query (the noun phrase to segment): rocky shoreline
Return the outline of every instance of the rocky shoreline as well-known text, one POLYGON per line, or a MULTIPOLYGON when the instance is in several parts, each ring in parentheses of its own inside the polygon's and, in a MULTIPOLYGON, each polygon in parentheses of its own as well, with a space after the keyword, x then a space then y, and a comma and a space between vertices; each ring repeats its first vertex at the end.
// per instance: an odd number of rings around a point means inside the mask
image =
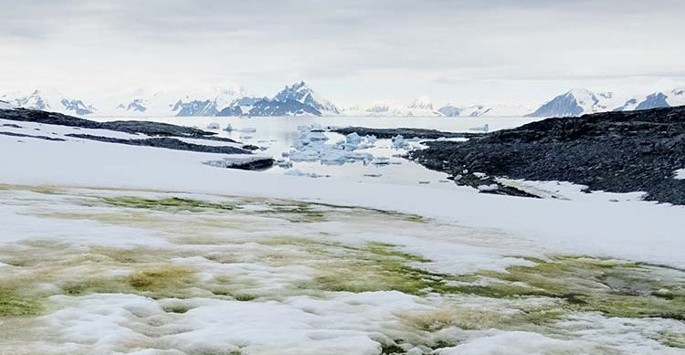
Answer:
POLYGON ((342 128, 334 128, 329 131, 345 135, 356 133, 361 136, 371 135, 381 139, 389 139, 398 136, 408 139, 414 138, 423 139, 456 138, 471 138, 481 136, 483 133, 455 132, 448 132, 430 129, 404 128, 377 128, 355 127, 346 127, 342 128))
POLYGON ((685 205, 685 180, 675 178, 676 170, 685 168, 685 107, 676 107, 629 112, 615 112, 587 115, 576 118, 552 118, 532 123, 513 129, 498 131, 477 136, 463 142, 445 141, 428 141, 428 149, 411 151, 408 157, 430 169, 448 173, 456 183, 480 188, 482 192, 516 194, 516 190, 499 183, 497 178, 521 179, 532 181, 565 181, 587 186, 587 190, 624 193, 631 192, 646 192, 645 200, 685 205))
MULTIPOLYGON (((254 146, 244 145, 229 138, 217 137, 216 133, 205 131, 195 128, 163 123, 144 121, 122 121, 98 122, 45 111, 21 109, 0 110, 0 119, 18 122, 37 123, 43 125, 61 126, 75 129, 101 130, 103 134, 95 134, 91 131, 87 133, 68 133, 61 136, 55 136, 51 137, 39 135, 5 131, 0 132, 0 135, 55 141, 64 141, 71 138, 83 139, 107 143, 161 148, 174 150, 242 156, 242 159, 234 159, 232 164, 224 167, 233 169, 254 170, 261 170, 272 166, 274 162, 273 158, 253 155, 254 146), (110 136, 112 131, 134 135, 130 139, 110 136), (227 143, 225 145, 207 144, 201 144, 202 140, 227 143)), ((22 129, 22 125, 14 124, 2 124, 3 128, 22 129)))

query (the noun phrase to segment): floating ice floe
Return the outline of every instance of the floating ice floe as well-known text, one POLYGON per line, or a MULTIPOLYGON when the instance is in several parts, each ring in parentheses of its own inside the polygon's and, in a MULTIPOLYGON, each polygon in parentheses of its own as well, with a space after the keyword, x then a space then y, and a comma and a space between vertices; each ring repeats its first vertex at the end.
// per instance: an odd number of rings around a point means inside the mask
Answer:
POLYGON ((489 185, 479 185, 477 188, 478 191, 483 192, 490 192, 497 191, 499 188, 497 184, 491 184, 489 185))
POLYGON ((470 131, 484 132, 485 133, 489 131, 489 126, 487 123, 481 126, 478 126, 469 128, 470 131))
POLYGON ((280 159, 275 161, 275 165, 276 165, 282 168, 291 168, 293 165, 292 161, 287 160, 283 159, 280 159))
POLYGON ((376 136, 371 135, 363 136, 358 135, 355 131, 345 136, 345 140, 335 144, 342 146, 346 150, 366 149, 374 147, 377 140, 376 136))
POLYGON ((242 133, 254 133, 256 132, 256 128, 252 127, 245 127, 247 128, 234 129, 234 131, 242 133))
POLYGON ((227 132, 232 132, 233 130, 233 128, 231 124, 228 124, 223 130, 227 132))
POLYGON ((401 135, 397 135, 397 136, 392 137, 391 142, 392 140, 392 145, 394 149, 407 149, 410 147, 410 143, 401 135))
POLYGON ((319 161, 323 164, 330 165, 342 165, 349 162, 355 162, 360 161, 366 164, 372 161, 374 158, 372 154, 364 152, 356 152, 356 150, 370 148, 376 141, 376 137, 372 136, 362 137, 355 133, 346 136, 344 140, 339 141, 334 144, 328 144, 329 139, 319 125, 314 125, 310 126, 299 126, 298 129, 300 136, 292 146, 293 149, 289 152, 281 154, 282 156, 296 162, 314 162, 319 161))
POLYGON ((251 170, 259 170, 271 167, 273 164, 273 159, 267 156, 257 155, 234 154, 225 156, 220 160, 213 160, 204 162, 205 165, 222 168, 244 169, 251 170))
POLYGON ((315 178, 324 178, 331 177, 328 175, 322 175, 315 173, 314 172, 310 173, 303 172, 297 169, 290 169, 285 172, 284 175, 293 176, 297 176, 315 178))
POLYGON ((371 164, 378 165, 386 165, 390 164, 390 159, 386 157, 375 157, 371 163, 371 164))
POLYGON ((207 129, 212 130, 218 130, 220 129, 220 125, 217 123, 210 123, 207 125, 207 129))

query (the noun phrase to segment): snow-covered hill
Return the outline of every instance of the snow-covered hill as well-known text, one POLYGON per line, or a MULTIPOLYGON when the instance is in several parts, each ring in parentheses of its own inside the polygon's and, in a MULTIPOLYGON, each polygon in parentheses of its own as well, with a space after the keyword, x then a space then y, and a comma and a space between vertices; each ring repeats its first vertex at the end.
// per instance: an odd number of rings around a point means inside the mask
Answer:
POLYGON ((423 117, 442 116, 442 114, 434 109, 435 106, 429 98, 425 97, 421 97, 407 104, 402 104, 385 101, 377 101, 367 107, 359 106, 355 106, 349 107, 343 110, 342 114, 348 116, 410 116, 423 117))
POLYGON ((51 111, 81 116, 93 114, 97 112, 96 108, 83 100, 67 96, 55 90, 34 90, 28 94, 16 92, 0 96, 0 100, 7 102, 11 106, 22 108, 51 111))
POLYGON ((594 93, 585 89, 573 89, 565 93, 556 97, 543 105, 534 112, 528 115, 530 117, 567 117, 578 116, 584 114, 608 111, 613 110, 618 103, 615 98, 614 94, 610 92, 600 93, 594 93))
POLYGON ((118 99, 116 104, 108 106, 114 106, 111 115, 116 116, 215 116, 222 108, 227 106, 239 98, 245 96, 244 88, 237 86, 231 87, 214 87, 198 90, 188 90, 181 89, 158 91, 154 91, 147 89, 142 89, 118 99))
POLYGON ((451 104, 447 104, 443 106, 437 106, 428 98, 422 97, 406 105, 379 101, 366 108, 358 106, 349 107, 343 111, 343 115, 352 116, 398 116, 435 117, 475 117, 490 116, 494 117, 521 116, 530 110, 524 106, 518 105, 499 104, 489 105, 482 104, 478 105, 468 105, 462 106, 451 104))
POLYGON ((554 98, 540 107, 534 112, 526 115, 530 117, 568 117, 600 112, 615 111, 626 111, 678 106, 685 105, 685 88, 679 88, 668 91, 657 92, 625 98, 621 98, 612 93, 595 93, 585 89, 575 89, 554 98))
POLYGON ((355 105, 343 109, 320 96, 304 82, 297 82, 284 88, 272 97, 249 95, 243 87, 233 84, 194 88, 157 89, 143 88, 107 95, 97 98, 65 95, 56 90, 43 89, 26 92, 0 93, 1 107, 17 107, 58 112, 77 116, 132 117, 197 116, 293 116, 302 115, 323 116, 342 115, 346 116, 443 117, 513 117, 517 116, 542 117, 567 117, 600 112, 635 110, 685 105, 685 87, 633 96, 620 96, 610 92, 595 92, 585 89, 574 89, 555 97, 537 108, 516 104, 488 103, 477 102, 473 104, 437 104, 425 96, 409 102, 377 101, 369 105, 355 105))
POLYGON ((218 112, 216 116, 297 116, 301 115, 324 116, 339 115, 340 111, 333 103, 321 97, 304 82, 300 82, 286 87, 272 98, 243 97, 235 100, 218 112))
POLYGON ((9 103, 10 102, 0 100, 0 110, 7 110, 15 108, 9 103))
POLYGON ((445 116, 450 117, 510 117, 521 116, 530 110, 528 107, 522 105, 504 104, 485 104, 481 105, 459 106, 448 104, 448 105, 441 107, 438 111, 445 116))
POLYGON ((685 88, 677 88, 669 91, 650 93, 651 94, 637 96, 630 98, 621 106, 616 108, 617 111, 651 109, 651 108, 672 107, 685 105, 685 88))
POLYGON ((331 102, 321 97, 315 92, 303 81, 299 83, 294 84, 291 86, 287 86, 274 97, 274 101, 283 102, 287 102, 289 99, 311 107, 319 111, 323 115, 329 116, 330 115, 336 115, 340 113, 338 108, 331 102))

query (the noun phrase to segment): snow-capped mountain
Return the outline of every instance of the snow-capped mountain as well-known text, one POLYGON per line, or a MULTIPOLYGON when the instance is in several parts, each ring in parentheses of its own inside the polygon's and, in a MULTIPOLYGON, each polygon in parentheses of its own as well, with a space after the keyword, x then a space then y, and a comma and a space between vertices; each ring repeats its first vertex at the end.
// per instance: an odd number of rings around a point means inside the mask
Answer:
POLYGON ((420 97, 412 102, 412 103, 408 105, 408 109, 413 110, 426 110, 433 111, 434 109, 433 104, 429 98, 427 97, 420 97))
POLYGON ((558 96, 543 105, 534 112, 526 116, 532 117, 571 117, 591 113, 610 111, 615 108, 617 103, 614 94, 610 92, 600 93, 594 93, 585 89, 573 89, 563 94, 558 96))
POLYGON ((432 101, 425 97, 422 97, 406 105, 383 102, 376 102, 370 106, 365 108, 358 106, 350 107, 344 110, 343 114, 349 116, 392 116, 401 117, 405 116, 424 117, 472 117, 491 116, 495 117, 516 116, 520 116, 529 111, 529 108, 519 105, 508 105, 503 104, 491 105, 474 105, 460 106, 452 104, 447 104, 443 106, 436 106, 432 101))
POLYGON ((462 108, 448 104, 448 105, 442 107, 437 111, 440 112, 443 116, 450 117, 456 117, 460 116, 462 112, 462 108))
POLYGON ((235 100, 217 113, 217 116, 291 116, 306 115, 321 116, 336 115, 340 114, 340 110, 333 104, 317 95, 305 82, 300 82, 286 87, 272 98, 243 97, 235 100))
POLYGON ((321 97, 304 82, 297 82, 284 88, 272 97, 248 95, 242 87, 237 85, 224 85, 194 89, 182 88, 159 90, 145 88, 104 96, 95 101, 87 98, 64 95, 58 91, 46 89, 0 95, 0 108, 16 107, 58 112, 78 116, 88 115, 129 117, 202 116, 285 116, 308 115, 317 116, 340 115, 350 116, 439 117, 512 117, 525 115, 531 117, 567 117, 599 112, 637 110, 685 105, 685 87, 624 98, 610 92, 594 92, 584 89, 574 89, 553 98, 536 109, 515 104, 482 104, 467 105, 451 104, 437 105, 427 97, 421 97, 410 102, 401 103, 386 101, 377 101, 367 106, 357 105, 342 109, 321 97))
POLYGON ((613 110, 616 111, 641 110, 646 109, 678 106, 685 105, 685 88, 678 88, 664 92, 657 92, 630 98, 622 105, 613 110))
POLYGON ((437 111, 447 117, 510 117, 521 116, 525 113, 531 109, 522 105, 502 104, 489 104, 481 105, 459 106, 449 104, 442 107, 437 111))
POLYGON ((296 101, 313 108, 320 112, 323 115, 336 115, 340 113, 338 108, 331 102, 319 96, 303 81, 299 83, 294 84, 291 86, 287 86, 274 97, 274 101, 283 102, 290 100, 296 101))
POLYGON ((664 92, 658 92, 627 98, 619 98, 612 93, 594 93, 588 90, 582 89, 575 89, 556 97, 550 101, 544 104, 534 112, 526 116, 532 117, 570 117, 593 113, 611 111, 623 111, 638 110, 685 105, 685 88, 679 88, 664 92))
POLYGON ((93 114, 98 110, 93 105, 87 104, 81 99, 70 98, 57 91, 51 90, 33 90, 30 94, 26 95, 18 93, 7 94, 0 96, 0 100, 7 102, 10 105, 15 107, 39 110, 52 111, 81 116, 93 114))
POLYGON ((476 105, 463 107, 459 107, 452 105, 447 105, 442 107, 438 110, 441 114, 447 117, 479 117, 488 115, 492 108, 487 106, 481 105, 476 105))
POLYGON ((142 89, 132 94, 127 95, 127 99, 120 99, 120 103, 117 104, 112 115, 119 116, 125 115, 144 116, 215 116, 224 107, 229 105, 239 97, 246 96, 243 87, 215 87, 199 90, 194 90, 183 93, 183 89, 159 91, 154 91, 147 89, 142 89))
POLYGON ((408 116, 425 117, 442 116, 441 113, 434 109, 434 105, 430 99, 426 97, 421 97, 407 104, 401 104, 382 101, 377 101, 367 107, 357 106, 347 107, 341 114, 348 116, 393 116, 397 117, 408 116))

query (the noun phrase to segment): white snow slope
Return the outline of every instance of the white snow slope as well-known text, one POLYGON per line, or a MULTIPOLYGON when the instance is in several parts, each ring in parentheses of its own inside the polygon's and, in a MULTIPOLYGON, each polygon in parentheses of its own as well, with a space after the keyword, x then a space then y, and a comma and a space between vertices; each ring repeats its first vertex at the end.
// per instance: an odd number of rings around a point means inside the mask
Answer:
POLYGON ((496 196, 459 191, 444 191, 422 186, 369 185, 336 181, 304 181, 297 177, 293 177, 218 169, 200 164, 212 155, 127 146, 115 146, 94 142, 47 142, 0 136, 3 152, 0 156, 0 166, 11 167, 0 171, 0 182, 15 184, 46 184, 115 187, 297 199, 392 210, 450 221, 473 227, 498 228, 564 252, 597 254, 685 267, 685 260, 680 249, 673 247, 685 243, 680 233, 685 227, 685 208, 639 201, 624 203, 542 200, 496 196))
MULTIPOLYGON (((204 165, 206 154, 76 140, 56 142, 0 135, 0 330, 0 353, 82 354, 363 354, 376 355, 400 349, 410 354, 680 354, 685 322, 667 317, 639 317, 563 308, 570 304, 556 297, 533 296, 504 298, 467 293, 418 292, 413 287, 417 273, 433 272, 430 279, 488 271, 502 271, 511 266, 534 267, 543 258, 582 267, 587 263, 611 270, 640 278, 635 293, 648 282, 671 282, 655 292, 678 292, 685 279, 683 268, 685 208, 639 201, 526 199, 481 194, 465 189, 439 190, 424 186, 369 184, 238 171, 204 165), (345 206, 357 206, 414 214, 425 217, 349 207, 296 203, 291 199, 345 206), (173 206, 195 200, 215 205, 176 210, 173 206), (32 316, 8 317, 3 313, 17 308, 38 313, 32 316), (637 267, 620 260, 641 261, 665 266, 637 267), (396 283, 395 287, 379 288, 374 281, 396 283), (584 255, 573 259, 550 259, 559 255, 584 255), (31 302, 44 302, 45 308, 36 312, 31 302), (163 200, 166 205, 148 208, 147 203, 163 200)), ((445 280, 452 286, 487 287, 492 274, 482 278, 445 280)), ((597 271, 595 266, 564 279, 583 288, 597 271)), ((44 125, 34 126, 21 122, 26 134, 45 134, 57 128, 44 125)), ((649 295, 639 299, 672 307, 675 302, 649 295)), ((601 282, 594 291, 611 298, 601 282)))

